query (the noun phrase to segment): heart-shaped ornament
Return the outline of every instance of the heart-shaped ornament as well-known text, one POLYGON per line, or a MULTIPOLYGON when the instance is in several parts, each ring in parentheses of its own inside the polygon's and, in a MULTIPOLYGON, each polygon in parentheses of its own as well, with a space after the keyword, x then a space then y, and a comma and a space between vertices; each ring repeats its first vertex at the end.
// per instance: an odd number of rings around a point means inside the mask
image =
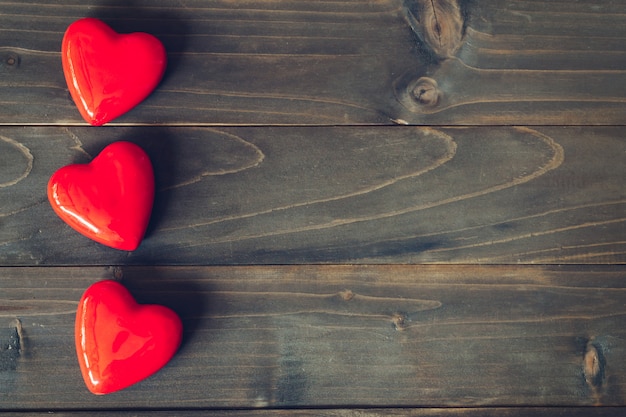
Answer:
POLYGON ((96 126, 102 125, 116 118, 130 110, 144 100, 156 88, 163 76, 166 66, 166 52, 161 42, 154 36, 141 32, 126 34, 119 34, 103 22, 94 18, 83 18, 72 23, 66 31, 62 43, 62 62, 65 78, 71 95, 82 117, 90 124, 96 126))
POLYGON ((48 182, 47 193, 51 205, 56 214, 75 230, 94 241, 117 249, 131 251, 136 249, 142 240, 148 225, 154 199, 154 173, 149 157, 138 145, 123 140, 106 146, 99 155, 87 164, 76 164, 65 166, 54 173, 48 182))
POLYGON ((104 280, 91 285, 84 293, 78 305, 75 326, 75 341, 78 360, 83 378, 88 389, 95 394, 106 394, 126 388, 154 374, 169 362, 178 349, 182 340, 182 322, 176 313, 169 308, 159 305, 146 305, 138 304, 128 290, 120 283, 110 280, 104 280))

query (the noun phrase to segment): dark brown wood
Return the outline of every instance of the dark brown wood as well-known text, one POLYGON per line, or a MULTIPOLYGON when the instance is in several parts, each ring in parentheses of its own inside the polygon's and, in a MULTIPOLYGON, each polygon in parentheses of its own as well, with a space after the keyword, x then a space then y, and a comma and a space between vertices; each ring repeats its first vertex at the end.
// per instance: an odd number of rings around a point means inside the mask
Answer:
POLYGON ((626 140, 626 1, 377 0, 300 1, 290 0, 0 0, 0 411, 16 415, 153 415, 378 417, 387 416, 620 416, 626 414, 626 239, 626 140), (74 354, 73 320, 77 301, 90 283, 103 278, 120 279, 141 302, 166 304, 181 314, 185 327, 184 343, 174 360, 153 377, 119 393, 99 398, 86 392, 74 354), (49 175, 65 164, 88 161, 109 143, 129 139, 145 148, 155 165, 158 191, 148 233, 138 251, 128 253, 106 248, 78 235, 53 214, 45 197, 49 175), (168 53, 168 69, 160 86, 141 105, 104 128, 87 128, 70 99, 61 69, 60 43, 68 24, 86 16, 98 17, 120 32, 146 31, 162 40, 168 53))
POLYGON ((411 29, 418 35, 424 46, 432 52, 437 59, 446 59, 454 57, 457 51, 462 44, 466 24, 461 2, 457 0, 404 0, 404 11, 411 29))
POLYGON ((214 264, 268 264, 325 262, 342 263, 624 263, 625 253, 626 165, 623 160, 626 149, 622 128, 531 128, 521 127, 479 128, 359 127, 327 128, 168 128, 151 127, 107 128, 5 128, 0 128, 0 263, 5 265, 214 264), (118 140, 135 140, 149 152, 155 166, 158 191, 149 233, 139 249, 131 254, 101 246, 74 232, 53 213, 46 198, 46 182, 56 169, 73 162, 86 162, 108 143, 118 140))
POLYGON ((262 0, 242 2, 192 0, 122 1, 73 0, 54 2, 0 0, 0 124, 84 124, 70 99, 61 70, 60 45, 63 33, 71 22, 83 16, 99 17, 121 32, 148 31, 163 40, 169 55, 169 67, 163 83, 148 100, 113 124, 167 124, 171 125, 274 124, 304 125, 371 124, 547 124, 551 125, 622 124, 626 117, 624 78, 626 74, 626 4, 608 0, 590 2, 520 1, 505 3, 498 0, 446 1, 405 0, 310 2, 283 0, 268 4, 262 0), (437 105, 425 105, 413 97, 415 82, 424 76, 436 80, 442 96, 437 105))
MULTIPOLYGON (((0 409, 76 409, 274 407, 418 406, 435 407, 499 406, 624 405, 626 360, 626 279, 624 267, 591 267, 439 266, 165 267, 81 268, 0 268, 0 314, 5 330, 20 319, 20 350, 14 366, 0 371, 0 409), (103 278, 121 279, 140 302, 165 304, 181 314, 185 329, 183 346, 171 362, 156 375, 124 391, 104 397, 89 394, 82 383, 73 348, 73 314, 78 299, 89 284, 103 278), (594 377, 586 371, 591 348, 598 359, 594 377)), ((3 331, 0 345, 7 343, 3 331)))
MULTIPOLYGON (((494 407, 490 408, 393 408, 317 409, 282 409, 260 410, 255 409, 235 410, 227 410, 175 411, 175 416, 186 417, 206 416, 213 417, 275 417, 373 417, 399 416, 412 417, 530 417, 623 417, 626 408, 619 407, 494 407)), ((88 415, 96 417, 110 416, 112 415, 121 417, 146 415, 160 417, 165 416, 169 417, 173 415, 173 411, 124 411, 106 412, 90 411, 88 415)), ((41 415, 43 413, 14 412, 16 413, 2 413, 8 417, 29 417, 41 415)), ((84 414, 84 412, 54 412, 54 417, 70 417, 84 414)))

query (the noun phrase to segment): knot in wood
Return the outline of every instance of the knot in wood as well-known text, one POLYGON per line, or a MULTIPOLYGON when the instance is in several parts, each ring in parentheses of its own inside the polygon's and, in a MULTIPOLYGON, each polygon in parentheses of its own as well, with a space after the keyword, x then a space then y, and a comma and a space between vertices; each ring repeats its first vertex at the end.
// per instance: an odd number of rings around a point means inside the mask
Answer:
POLYGON ((412 29, 437 58, 444 59, 454 56, 456 52, 462 44, 464 35, 465 18, 461 8, 459 0, 404 0, 404 8, 407 15, 407 19, 412 29))
POLYGON ((3 60, 4 66, 5 66, 9 68, 14 68, 18 67, 20 61, 19 57, 16 53, 10 52, 5 55, 3 60))
POLYGON ((604 356, 597 346, 591 343, 588 343, 583 360, 583 373, 585 378, 585 382, 592 388, 598 388, 602 385, 604 377, 604 356))
POLYGON ((120 266, 116 266, 112 268, 112 271, 113 279, 119 282, 120 281, 122 281, 123 277, 123 271, 121 267, 120 266))
POLYGON ((392 316, 392 322, 393 326, 396 331, 402 331, 406 329, 407 325, 407 319, 408 321, 406 314, 402 313, 394 313, 392 316))
POLYGON ((427 77, 422 77, 417 80, 412 88, 411 95, 415 101, 419 104, 423 106, 429 107, 433 107, 437 105, 440 99, 441 93, 438 87, 437 83, 434 79, 427 77))
POLYGON ((347 289, 340 292, 339 293, 340 296, 343 301, 349 301, 353 299, 354 297, 354 293, 350 290, 347 289))

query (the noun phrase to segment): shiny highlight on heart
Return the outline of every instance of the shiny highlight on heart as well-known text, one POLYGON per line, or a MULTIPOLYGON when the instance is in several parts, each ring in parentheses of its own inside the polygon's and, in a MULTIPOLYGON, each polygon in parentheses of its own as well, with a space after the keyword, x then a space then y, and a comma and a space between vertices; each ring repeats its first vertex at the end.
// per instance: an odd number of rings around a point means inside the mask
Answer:
POLYGON ((84 293, 78 305, 75 324, 75 341, 78 360, 82 375, 87 388, 94 394, 107 394, 124 389, 151 376, 167 364, 177 351, 182 340, 182 323, 179 317, 169 308, 159 305, 146 305, 138 304, 127 289, 117 281, 105 280, 91 285, 84 293))
POLYGON ((76 231, 97 242, 116 249, 134 251, 140 244, 148 226, 153 204, 155 190, 153 169, 149 157, 138 145, 124 141, 119 141, 105 147, 99 155, 88 164, 75 164, 66 166, 53 173, 48 184, 48 199, 56 214, 76 231))
POLYGON ((141 32, 126 34, 119 34, 99 19, 92 18, 83 18, 72 23, 65 32, 61 49, 63 70, 69 91, 82 117, 91 125, 100 126, 116 118, 129 111, 149 96, 158 85, 164 74, 167 60, 165 48, 159 40, 152 35, 141 32))

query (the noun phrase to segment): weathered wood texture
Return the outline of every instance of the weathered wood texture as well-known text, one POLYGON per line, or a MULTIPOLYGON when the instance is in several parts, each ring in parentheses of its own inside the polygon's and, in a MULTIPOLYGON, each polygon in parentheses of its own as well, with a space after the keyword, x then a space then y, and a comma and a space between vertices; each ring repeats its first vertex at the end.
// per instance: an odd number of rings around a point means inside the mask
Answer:
MULTIPOLYGON (((199 411, 195 410, 175 411, 170 410, 166 411, 90 411, 88 416, 99 417, 110 416, 127 417, 131 416, 136 417, 150 416, 161 417, 165 416, 196 417, 200 416, 217 417, 336 417, 395 417, 399 416, 408 417, 623 417, 626 409, 622 407, 508 407, 491 407, 489 408, 383 408, 327 409, 281 409, 259 410, 255 409, 233 410, 221 410, 207 409, 199 411)), ((39 416, 43 413, 31 412, 7 412, 2 415, 8 417, 28 417, 39 416)), ((77 411, 73 412, 63 411, 53 413, 53 417, 70 417, 83 415, 84 412, 77 411)))
POLYGON ((114 124, 296 124, 387 124, 398 123, 435 124, 622 124, 626 118, 626 49, 626 3, 619 1, 518 1, 482 0, 462 1, 460 9, 436 16, 419 6, 454 2, 409 0, 347 1, 277 1, 131 0, 0 1, 0 124, 84 124, 68 95, 61 68, 60 47, 63 32, 72 21, 85 16, 100 17, 120 32, 147 31, 162 39, 169 54, 169 67, 163 83, 148 100, 114 124), (438 93, 426 99, 417 81, 424 77, 435 82, 438 93))
POLYGON ((623 405, 626 394, 626 320, 624 267, 412 266, 287 266, 279 267, 0 268, 1 367, 0 372, 0 409, 90 409, 226 407, 413 406, 443 407, 494 406, 623 405), (172 361, 155 376, 123 391, 103 397, 91 395, 84 387, 76 362, 73 335, 73 317, 76 304, 86 286, 102 278, 120 278, 140 302, 165 304, 181 314, 185 329, 183 345, 172 361))
POLYGON ((524 416, 529 415, 622 416, 626 405, 626 188, 626 139, 626 1, 376 0, 303 1, 221 0, 0 0, 0 410, 28 416, 38 411, 99 415, 135 415, 160 410, 160 415, 269 416, 524 416), (89 284, 101 278, 119 278, 143 302, 167 304, 182 316, 185 328, 184 343, 172 361, 156 375, 124 391, 103 397, 91 396, 82 383, 74 352, 73 322, 76 303, 89 284), (75 233, 53 214, 46 197, 46 183, 54 171, 69 163, 89 161, 105 144, 130 139, 145 148, 154 163, 158 190, 148 235, 138 250, 130 254, 103 247, 75 233), (147 31, 163 40, 170 60, 164 81, 144 103, 104 128, 86 127, 70 99, 61 69, 60 44, 69 23, 86 16, 99 17, 120 32, 147 31))
POLYGON ((218 264, 355 263, 623 263, 626 259, 626 188, 625 142, 622 128, 609 127, 579 128, 423 128, 419 127, 255 128, 83 128, 0 127, 0 265, 218 264), (104 247, 74 232, 54 214, 46 198, 46 182, 56 169, 73 162, 86 162, 108 143, 119 140, 134 140, 147 150, 155 166, 158 191, 149 234, 138 250, 128 253, 104 247))

